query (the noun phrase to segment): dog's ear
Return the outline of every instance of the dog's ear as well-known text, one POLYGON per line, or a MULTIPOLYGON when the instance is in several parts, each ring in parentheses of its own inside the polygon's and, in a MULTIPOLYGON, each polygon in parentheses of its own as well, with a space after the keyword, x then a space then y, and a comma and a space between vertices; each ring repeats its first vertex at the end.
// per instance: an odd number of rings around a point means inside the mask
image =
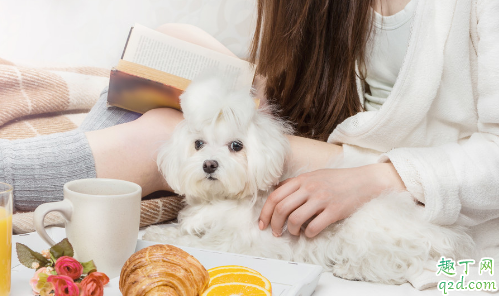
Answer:
POLYGON ((186 124, 184 120, 177 125, 169 140, 162 145, 158 153, 157 160, 157 164, 160 171, 170 187, 178 194, 184 195, 181 177, 180 179, 182 169, 188 156, 188 151, 185 146, 189 140, 185 138, 189 135, 186 124))
POLYGON ((192 121, 199 119, 200 115, 207 113, 214 113, 218 110, 207 110, 217 106, 212 103, 217 101, 219 97, 224 95, 227 91, 224 87, 222 78, 217 77, 216 74, 210 75, 205 71, 192 80, 190 84, 180 97, 180 105, 185 119, 192 121))
POLYGON ((272 186, 277 184, 284 171, 284 163, 290 151, 290 146, 286 135, 292 133, 291 128, 283 121, 279 120, 264 112, 258 111, 248 130, 247 150, 248 166, 250 177, 250 186, 252 186, 254 191, 259 190, 267 190, 272 186))
POLYGON ((256 107, 254 101, 251 97, 249 92, 243 91, 234 91, 232 87, 234 83, 231 79, 225 77, 217 70, 210 71, 205 71, 193 80, 188 87, 180 97, 183 114, 189 125, 197 130, 221 117, 228 122, 231 122, 246 129, 247 124, 249 123, 255 112, 256 107))

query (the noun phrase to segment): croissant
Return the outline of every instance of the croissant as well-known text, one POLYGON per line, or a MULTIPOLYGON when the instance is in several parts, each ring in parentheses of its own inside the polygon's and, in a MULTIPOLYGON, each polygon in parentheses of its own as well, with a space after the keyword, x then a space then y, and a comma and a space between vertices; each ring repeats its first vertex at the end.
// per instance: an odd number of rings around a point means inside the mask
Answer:
POLYGON ((124 296, 153 296, 157 295, 168 296, 195 296, 200 295, 207 287, 209 283, 209 274, 200 262, 195 258, 186 252, 176 247, 169 245, 153 245, 137 252, 129 258, 122 268, 120 276, 119 289, 124 296))

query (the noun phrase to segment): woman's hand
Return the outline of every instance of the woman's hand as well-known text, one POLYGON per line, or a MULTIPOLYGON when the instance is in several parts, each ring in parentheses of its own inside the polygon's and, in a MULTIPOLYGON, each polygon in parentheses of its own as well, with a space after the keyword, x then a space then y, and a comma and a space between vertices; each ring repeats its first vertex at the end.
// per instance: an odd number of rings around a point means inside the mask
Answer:
POLYGON ((314 237, 331 224, 348 217, 361 206, 387 189, 398 190, 405 190, 405 186, 391 163, 379 163, 355 168, 341 169, 322 169, 303 174, 283 181, 275 191, 270 194, 261 212, 259 224, 259 228, 263 231, 270 223, 274 236, 282 235, 284 225, 287 219, 287 230, 294 235, 299 235, 301 227, 305 222, 310 221, 305 230, 304 234, 308 237, 314 237))

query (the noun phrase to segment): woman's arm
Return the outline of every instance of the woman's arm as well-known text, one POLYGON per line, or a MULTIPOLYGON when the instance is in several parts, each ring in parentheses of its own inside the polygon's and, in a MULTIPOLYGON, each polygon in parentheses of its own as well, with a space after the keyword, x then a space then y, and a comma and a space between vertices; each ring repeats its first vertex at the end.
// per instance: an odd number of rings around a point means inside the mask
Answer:
POLYGON ((405 183, 414 184, 408 187, 409 191, 423 192, 426 219, 434 223, 445 225, 457 223, 468 226, 474 226, 499 217, 499 89, 497 85, 499 78, 499 1, 489 0, 479 0, 472 6, 477 15, 476 29, 478 42, 474 45, 477 55, 477 79, 475 87, 477 96, 476 103, 476 110, 469 110, 476 112, 478 119, 476 127, 477 131, 468 138, 456 143, 450 143, 435 147, 416 148, 412 147, 394 149, 386 154, 386 158, 393 162, 405 183))
MULTIPOLYGON (((312 217, 317 216, 308 225, 304 234, 309 237, 315 236, 330 224, 349 216, 359 207, 386 189, 399 190, 405 190, 405 186, 391 163, 376 164, 348 169, 324 169, 336 162, 341 161, 344 147, 298 136, 288 136, 291 146, 291 153, 286 162, 286 170, 290 175, 301 170, 308 172, 282 182, 276 190, 270 194, 265 203, 260 216, 259 227, 262 231, 270 225, 275 236, 280 236, 286 219, 289 232, 294 235, 299 235, 301 226, 312 217)), ((264 94, 265 81, 263 77, 257 76, 254 84, 257 96, 260 100, 260 105, 265 105, 267 101, 264 94)))
POLYGON ((291 137, 290 141, 292 145, 292 156, 289 160, 295 168, 307 167, 313 171, 288 179, 281 183, 277 189, 270 194, 261 212, 259 224, 259 228, 263 230, 270 224, 274 236, 281 236, 284 224, 287 219, 287 227, 289 232, 294 235, 299 235, 301 227, 305 222, 313 218, 306 228, 304 234, 308 237, 314 237, 331 224, 348 217, 358 208, 387 189, 394 190, 405 190, 405 186, 391 163, 380 163, 353 168, 339 169, 322 169, 341 156, 341 147, 336 145, 298 137, 291 137))
POLYGON ((327 164, 341 159, 343 150, 341 146, 320 141, 297 136, 288 136, 291 148, 291 154, 288 158, 286 165, 287 169, 293 172, 301 170, 308 171, 312 171, 325 168, 327 164))
MULTIPOLYGON (((376 164, 348 169, 324 169, 336 162, 341 161, 344 147, 302 137, 288 136, 291 146, 291 156, 286 159, 286 171, 290 173, 304 171, 310 172, 286 180, 273 192, 268 197, 261 212, 259 226, 261 230, 271 226, 273 234, 277 236, 281 235, 284 224, 287 219, 287 226, 290 233, 294 235, 299 235, 301 226, 312 217, 318 216, 308 224, 304 234, 309 237, 315 236, 329 225, 350 215, 363 204, 387 189, 398 190, 405 190, 405 186, 391 163, 376 164)), ((264 77, 256 76, 254 85, 262 106, 267 102, 264 91, 265 81, 264 77)))

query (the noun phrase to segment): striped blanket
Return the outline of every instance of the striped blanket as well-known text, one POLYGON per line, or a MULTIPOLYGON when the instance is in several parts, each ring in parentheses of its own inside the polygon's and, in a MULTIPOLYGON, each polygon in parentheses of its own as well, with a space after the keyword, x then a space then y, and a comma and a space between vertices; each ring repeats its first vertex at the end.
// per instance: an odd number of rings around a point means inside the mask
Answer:
MULTIPOLYGON (((0 58, 0 138, 13 140, 33 137, 72 130, 78 127, 99 97, 101 91, 109 82, 109 69, 90 67, 29 67, 17 65, 0 58)), ((158 193, 142 202, 141 213, 141 226, 148 225, 174 219, 182 206, 180 197, 174 195, 168 196, 158 193)), ((14 233, 34 232, 33 213, 16 213, 13 217, 13 227, 14 233)), ((63 225, 63 218, 57 213, 50 213, 45 220, 45 225, 63 225)))

